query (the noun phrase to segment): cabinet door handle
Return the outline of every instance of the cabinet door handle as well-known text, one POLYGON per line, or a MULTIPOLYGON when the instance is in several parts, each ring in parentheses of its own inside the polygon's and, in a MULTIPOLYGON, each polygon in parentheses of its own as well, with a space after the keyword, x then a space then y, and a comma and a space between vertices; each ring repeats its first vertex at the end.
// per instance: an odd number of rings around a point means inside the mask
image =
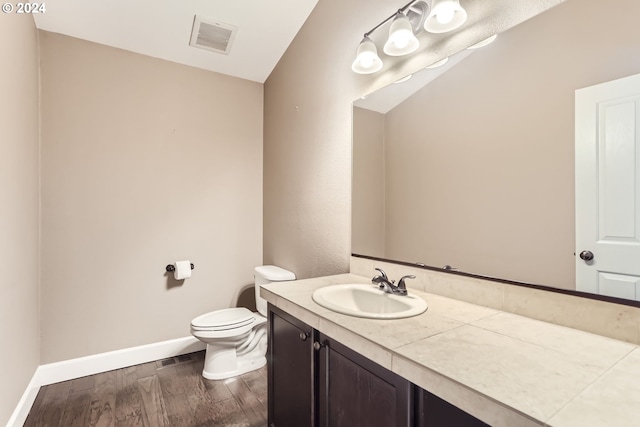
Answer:
POLYGON ((318 351, 323 347, 325 347, 325 345, 320 343, 320 342, 317 341, 313 343, 313 346, 314 350, 318 351))
POLYGON ((302 341, 306 341, 309 335, 309 334, 304 332, 300 332, 299 336, 302 341))

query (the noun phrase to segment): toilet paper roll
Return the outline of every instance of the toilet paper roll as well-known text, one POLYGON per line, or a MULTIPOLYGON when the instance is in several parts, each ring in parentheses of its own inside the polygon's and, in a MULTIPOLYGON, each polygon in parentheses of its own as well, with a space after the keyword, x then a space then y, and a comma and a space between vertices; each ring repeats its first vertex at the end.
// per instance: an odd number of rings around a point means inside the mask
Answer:
POLYGON ((191 277, 191 265, 190 261, 186 260, 187 261, 178 261, 175 263, 174 278, 177 280, 182 280, 187 279, 191 277))

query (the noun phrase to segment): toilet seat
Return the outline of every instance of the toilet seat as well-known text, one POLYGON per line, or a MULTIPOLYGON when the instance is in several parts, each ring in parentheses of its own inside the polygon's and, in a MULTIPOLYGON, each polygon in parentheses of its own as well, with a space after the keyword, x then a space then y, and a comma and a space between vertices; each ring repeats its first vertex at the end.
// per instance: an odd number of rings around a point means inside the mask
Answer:
POLYGON ((234 308, 223 309, 204 314, 193 319, 191 323, 192 330, 199 331, 221 331, 237 329, 243 329, 254 324, 256 318, 251 311, 242 307, 234 308))

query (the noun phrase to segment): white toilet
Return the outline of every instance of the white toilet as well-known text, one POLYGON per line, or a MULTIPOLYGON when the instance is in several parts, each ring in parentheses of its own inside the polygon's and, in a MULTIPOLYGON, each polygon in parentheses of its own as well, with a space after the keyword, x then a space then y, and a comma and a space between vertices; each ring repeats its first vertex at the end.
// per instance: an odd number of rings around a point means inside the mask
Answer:
POLYGON ((295 274, 279 267, 271 265, 255 267, 255 299, 258 312, 254 313, 244 307, 223 309, 204 314, 193 319, 191 323, 191 331, 192 335, 207 344, 203 374, 204 378, 215 380, 223 379, 239 375, 260 368, 266 364, 267 336, 267 301, 260 297, 260 285, 275 282, 296 280, 295 274))

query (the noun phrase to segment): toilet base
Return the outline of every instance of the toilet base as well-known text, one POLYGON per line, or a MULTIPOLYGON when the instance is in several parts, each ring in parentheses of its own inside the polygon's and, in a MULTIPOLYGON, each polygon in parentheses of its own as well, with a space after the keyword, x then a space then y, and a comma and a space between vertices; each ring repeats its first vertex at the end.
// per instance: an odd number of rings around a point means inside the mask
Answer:
POLYGON ((207 344, 204 368, 202 374, 205 379, 214 380, 220 380, 241 375, 260 368, 266 364, 266 359, 264 352, 260 355, 257 351, 252 354, 246 354, 242 356, 238 356, 235 348, 221 348, 215 345, 207 344))

